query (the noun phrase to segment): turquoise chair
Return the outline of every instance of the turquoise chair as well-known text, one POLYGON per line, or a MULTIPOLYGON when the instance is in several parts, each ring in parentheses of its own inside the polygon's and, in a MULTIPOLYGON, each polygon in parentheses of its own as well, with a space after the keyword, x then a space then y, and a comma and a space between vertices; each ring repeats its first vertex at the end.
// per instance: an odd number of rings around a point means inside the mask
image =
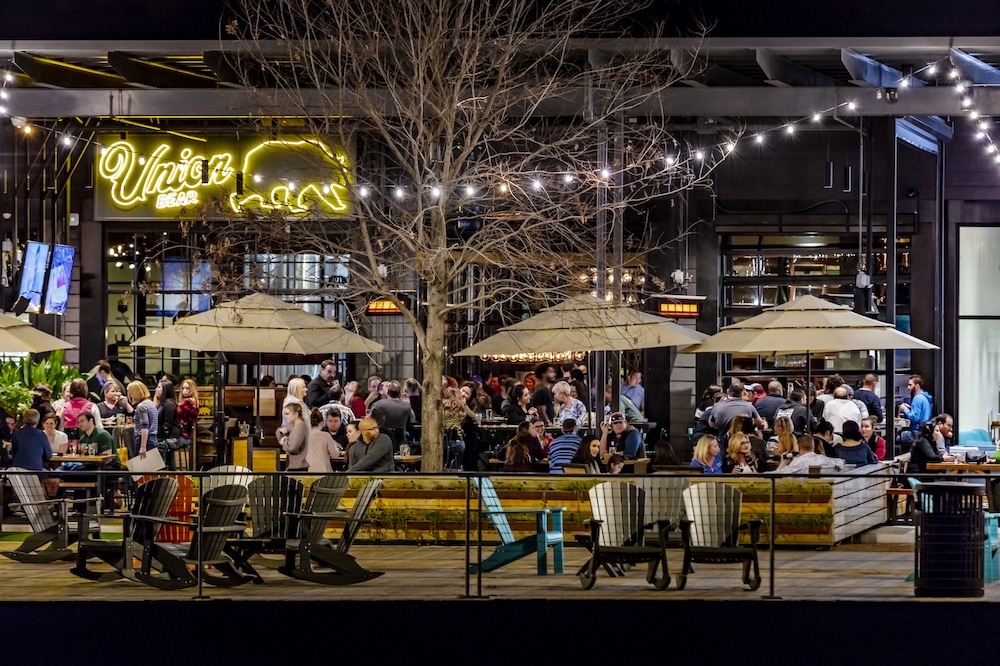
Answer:
POLYGON ((986 538, 984 544, 984 582, 988 583, 1000 580, 1000 513, 985 513, 986 538))

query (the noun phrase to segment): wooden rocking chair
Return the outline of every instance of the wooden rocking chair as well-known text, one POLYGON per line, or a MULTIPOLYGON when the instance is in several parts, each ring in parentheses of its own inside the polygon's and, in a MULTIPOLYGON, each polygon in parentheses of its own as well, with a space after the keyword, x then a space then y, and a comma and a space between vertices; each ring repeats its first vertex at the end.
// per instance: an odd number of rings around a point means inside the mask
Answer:
POLYGON ((683 492, 685 508, 688 519, 681 522, 682 539, 684 548, 684 562, 682 571, 677 575, 677 589, 683 589, 687 581, 687 575, 693 572, 692 563, 743 563, 742 582, 752 590, 757 590, 761 584, 757 548, 760 532, 761 520, 752 520, 746 523, 740 523, 741 492, 727 483, 706 482, 693 484, 683 492), (750 546, 742 546, 739 542, 740 534, 749 530, 750 546), (754 573, 751 578, 751 565, 754 573))

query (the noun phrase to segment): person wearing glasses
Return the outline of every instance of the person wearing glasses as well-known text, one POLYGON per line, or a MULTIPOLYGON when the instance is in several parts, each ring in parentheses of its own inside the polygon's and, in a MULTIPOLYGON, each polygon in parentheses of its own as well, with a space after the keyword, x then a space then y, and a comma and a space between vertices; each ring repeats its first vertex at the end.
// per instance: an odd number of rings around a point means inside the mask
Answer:
POLYGON ((366 417, 359 422, 358 426, 361 432, 361 442, 349 448, 348 473, 358 472, 389 473, 394 471, 395 467, 392 443, 388 435, 380 433, 378 423, 374 418, 366 417))

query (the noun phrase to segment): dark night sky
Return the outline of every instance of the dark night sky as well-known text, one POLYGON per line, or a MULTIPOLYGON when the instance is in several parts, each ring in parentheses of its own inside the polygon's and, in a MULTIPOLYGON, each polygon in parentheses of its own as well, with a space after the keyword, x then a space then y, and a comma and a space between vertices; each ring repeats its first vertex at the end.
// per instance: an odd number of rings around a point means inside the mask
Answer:
MULTIPOLYGON (((922 0, 702 0, 653 0, 652 14, 670 16, 667 36, 677 35, 679 25, 692 24, 691 16, 698 15, 718 22, 711 35, 717 37, 866 36, 923 36, 1000 35, 1000 4, 994 0, 953 0, 946 2, 922 0)), ((226 0, 53 0, 21 3, 17 11, 9 11, 13 0, 7 0, 0 16, 0 39, 212 39, 220 36, 221 18, 225 12, 226 0)))

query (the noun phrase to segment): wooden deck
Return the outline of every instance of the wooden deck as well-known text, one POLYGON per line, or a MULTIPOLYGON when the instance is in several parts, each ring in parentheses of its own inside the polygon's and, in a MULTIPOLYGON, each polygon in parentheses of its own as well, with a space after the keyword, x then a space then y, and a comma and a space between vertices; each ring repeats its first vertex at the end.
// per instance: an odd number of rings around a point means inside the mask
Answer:
MULTIPOLYGON (((315 585, 289 578, 272 569, 260 567, 267 584, 224 589, 204 586, 204 595, 214 599, 317 601, 321 600, 394 601, 435 601, 465 599, 464 546, 357 545, 350 551, 365 568, 386 572, 383 576, 362 584, 342 587, 315 585)), ((587 559, 586 549, 567 546, 565 574, 536 576, 534 558, 526 558, 482 577, 482 598, 505 600, 757 600, 768 594, 769 552, 761 551, 760 560, 764 584, 754 593, 741 585, 739 565, 699 565, 682 592, 673 588, 658 593, 643 580, 643 571, 634 570, 624 577, 612 579, 602 572, 593 590, 583 591, 574 573, 587 559)), ((830 551, 778 550, 775 554, 775 595, 787 601, 924 601, 913 596, 914 585, 904 579, 913 568, 913 552, 877 552, 835 549, 830 551)), ((70 563, 24 564, 0 557, 0 599, 11 601, 81 601, 188 600, 197 595, 197 588, 177 591, 161 591, 126 580, 98 584, 71 575, 70 563)), ((985 601, 1000 602, 1000 583, 986 585, 985 601)), ((680 564, 680 550, 668 551, 669 564, 675 572, 680 564)), ((477 597, 477 579, 470 578, 470 597, 477 597)), ((4 549, 13 547, 10 541, 2 543, 4 549)))

